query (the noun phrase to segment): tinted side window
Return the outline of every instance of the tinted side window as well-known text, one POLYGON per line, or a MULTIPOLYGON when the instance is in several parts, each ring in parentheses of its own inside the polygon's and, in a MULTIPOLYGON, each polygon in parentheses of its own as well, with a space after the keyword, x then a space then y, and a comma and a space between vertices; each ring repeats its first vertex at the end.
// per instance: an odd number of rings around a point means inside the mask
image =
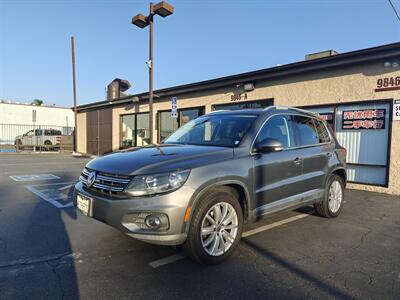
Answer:
POLYGON ((323 122, 319 120, 315 119, 314 118, 314 122, 319 138, 319 142, 321 143, 325 143, 330 142, 330 137, 327 129, 323 122))
POLYGON ((267 138, 275 139, 281 142, 284 148, 288 148, 293 147, 292 135, 289 129, 289 124, 288 126, 289 121, 287 117, 282 115, 278 115, 270 118, 261 130, 257 138, 257 142, 261 142, 267 138))
POLYGON ((300 116, 293 116, 293 121, 296 128, 297 133, 296 136, 296 145, 299 146, 304 146, 318 144, 319 142, 319 137, 316 128, 314 124, 314 119, 306 117, 300 116))

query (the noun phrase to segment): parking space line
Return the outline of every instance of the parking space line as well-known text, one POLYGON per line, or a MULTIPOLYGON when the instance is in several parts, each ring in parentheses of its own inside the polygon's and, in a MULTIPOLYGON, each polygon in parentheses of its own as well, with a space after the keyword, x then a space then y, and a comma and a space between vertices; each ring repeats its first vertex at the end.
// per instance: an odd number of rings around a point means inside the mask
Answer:
POLYGON ((71 202, 64 205, 59 203, 59 202, 43 193, 31 185, 27 185, 26 188, 30 191, 44 200, 48 202, 56 207, 60 209, 65 208, 67 208, 73 206, 73 203, 71 202))
POLYGON ((78 181, 67 181, 69 182, 64 182, 48 183, 37 184, 29 185, 33 187, 46 186, 61 185, 65 184, 65 185, 69 184, 73 184, 72 185, 76 183, 78 181))
MULTIPOLYGON (((242 238, 248 237, 257 234, 261 232, 266 231, 279 226, 290 223, 297 220, 310 216, 310 214, 306 214, 302 213, 295 216, 279 221, 250 230, 242 233, 242 238)), ((149 266, 156 268, 175 262, 182 259, 186 257, 185 255, 178 253, 149 263, 149 266)))
MULTIPOLYGON (((56 161, 52 162, 35 162, 29 163, 29 165, 60 165, 60 162, 56 161)), ((9 163, 7 164, 0 164, 3 167, 22 166, 26 166, 27 164, 25 163, 9 163)), ((80 161, 76 161, 78 162, 71 161, 73 162, 68 162, 68 165, 75 164, 84 164, 80 161)))
POLYGON ((297 215, 286 219, 269 224, 262 226, 259 227, 242 233, 242 238, 251 236, 252 235, 257 234, 264 231, 283 225, 300 219, 301 219, 311 215, 307 214, 302 214, 304 213, 297 215))
POLYGON ((53 174, 26 174, 24 175, 17 175, 9 176, 12 180, 20 182, 33 181, 38 181, 53 180, 60 179, 60 177, 53 174))
POLYGON ((64 186, 58 189, 58 191, 61 191, 72 187, 73 185, 74 184, 71 184, 64 186))
POLYGON ((150 266, 154 268, 157 268, 174 262, 182 259, 186 257, 182 254, 178 253, 155 261, 149 263, 150 266))

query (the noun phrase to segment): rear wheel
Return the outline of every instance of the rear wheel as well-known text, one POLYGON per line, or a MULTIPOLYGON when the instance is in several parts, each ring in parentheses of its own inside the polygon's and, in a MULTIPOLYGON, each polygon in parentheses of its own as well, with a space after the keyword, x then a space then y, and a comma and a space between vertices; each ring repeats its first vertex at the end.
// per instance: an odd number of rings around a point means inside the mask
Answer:
POLYGON ((188 256, 201 263, 206 264, 215 264, 221 262, 229 257, 233 252, 239 243, 242 232, 243 220, 243 213, 238 200, 238 194, 234 189, 227 187, 218 187, 207 193, 200 199, 200 203, 193 213, 188 236, 183 247, 188 256))
POLYGON ((46 140, 44 143, 45 147, 43 147, 44 151, 48 151, 52 150, 52 147, 49 147, 53 144, 52 143, 50 140, 46 140))
POLYGON ((314 204, 314 207, 317 213, 321 216, 329 218, 338 216, 342 210, 344 197, 344 186, 343 181, 341 177, 335 174, 333 174, 329 179, 326 186, 324 198, 321 202, 314 204))

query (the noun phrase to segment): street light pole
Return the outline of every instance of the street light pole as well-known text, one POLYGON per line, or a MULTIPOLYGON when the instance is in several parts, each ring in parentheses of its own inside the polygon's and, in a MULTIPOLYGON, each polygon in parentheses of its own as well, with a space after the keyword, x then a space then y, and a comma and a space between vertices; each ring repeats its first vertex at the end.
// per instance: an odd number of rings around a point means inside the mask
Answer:
POLYGON ((154 16, 153 8, 153 4, 154 3, 150 2, 150 10, 148 19, 149 27, 149 60, 148 64, 149 72, 149 132, 150 144, 154 143, 153 142, 153 14, 154 16))
POLYGON ((163 1, 154 5, 151 1, 150 5, 150 9, 148 17, 141 14, 136 15, 132 19, 132 24, 141 28, 149 27, 149 59, 148 63, 149 73, 149 129, 150 133, 149 136, 151 145, 153 142, 153 18, 156 14, 164 18, 165 17, 173 13, 174 9, 173 6, 164 1, 163 1))

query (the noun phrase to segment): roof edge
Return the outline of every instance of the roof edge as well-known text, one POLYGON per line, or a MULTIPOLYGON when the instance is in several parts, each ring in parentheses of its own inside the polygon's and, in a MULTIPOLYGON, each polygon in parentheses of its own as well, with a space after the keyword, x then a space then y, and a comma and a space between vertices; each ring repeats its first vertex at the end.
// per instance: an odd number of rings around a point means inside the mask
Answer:
MULTIPOLYGON (((267 79, 272 79, 277 77, 294 75, 299 73, 315 71, 325 68, 337 67, 388 58, 395 56, 400 56, 400 42, 342 53, 336 55, 309 60, 300 61, 279 66, 226 76, 207 80, 165 88, 153 91, 157 96, 162 97, 205 90, 206 89, 223 87, 230 84, 237 83, 243 83, 243 81, 253 81, 267 79)), ((76 108, 79 111, 111 105, 112 106, 129 102, 129 98, 136 97, 142 100, 148 99, 148 92, 144 92, 114 100, 110 104, 108 100, 81 105, 76 108)))

